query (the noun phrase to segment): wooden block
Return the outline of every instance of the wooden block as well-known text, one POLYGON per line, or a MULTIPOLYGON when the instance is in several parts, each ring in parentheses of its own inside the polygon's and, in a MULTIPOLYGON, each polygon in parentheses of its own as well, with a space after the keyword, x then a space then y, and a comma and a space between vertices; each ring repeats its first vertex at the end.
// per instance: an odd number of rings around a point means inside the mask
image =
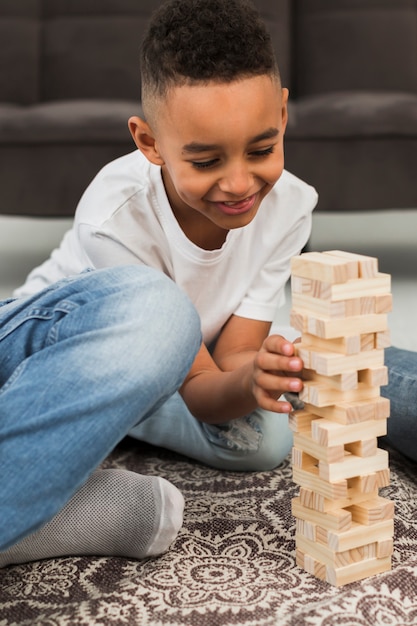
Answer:
POLYGON ((318 468, 314 466, 310 466, 306 468, 293 467, 293 481, 299 485, 312 490, 316 493, 330 500, 340 500, 346 498, 348 493, 348 485, 347 480, 336 481, 332 483, 328 481, 321 479, 318 474, 318 468))
POLYGON ((314 369, 320 374, 331 376, 353 371, 354 369, 358 370, 375 368, 383 366, 384 360, 384 350, 369 350, 355 355, 344 356, 329 352, 327 353, 324 352, 311 354, 311 361, 312 369, 314 369))
POLYGON ((351 316, 363 315, 368 314, 372 314, 376 313, 376 296, 361 296, 361 297, 342 300, 344 304, 345 312, 346 317, 351 316))
POLYGON ((306 507, 324 513, 332 511, 336 509, 343 509, 367 500, 372 496, 374 497, 378 496, 378 490, 376 487, 372 494, 366 493, 361 493, 355 490, 348 490, 348 497, 339 499, 330 499, 312 490, 301 486, 299 494, 301 504, 306 507))
POLYGON ((389 468, 387 468, 379 471, 375 474, 377 474, 377 485, 379 489, 388 486, 390 483, 390 472, 389 468))
POLYGON ((358 385, 358 371, 349 371, 331 376, 326 376, 318 373, 314 370, 304 368, 301 375, 301 378, 306 381, 314 381, 318 383, 326 384, 330 388, 345 391, 356 389, 358 385))
POLYGON ((384 296, 390 293, 391 289, 391 275, 384 273, 378 273, 375 277, 369 278, 362 278, 352 279, 342 284, 332 284, 330 287, 330 292, 329 299, 334 302, 363 297, 369 298, 371 296, 384 296))
POLYGON ((332 318, 345 318, 347 315, 347 308, 344 301, 334 302, 318 298, 314 298, 307 295, 294 293, 292 295, 292 305, 295 310, 304 314, 305 315, 316 315, 320 317, 322 316, 332 318))
POLYGON ((384 365, 384 350, 370 350, 351 355, 344 355, 333 352, 321 350, 311 350, 301 342, 296 345, 296 353, 303 361, 305 368, 316 371, 319 374, 325 376, 332 376, 356 370, 360 370, 374 368, 378 368, 384 365))
POLYGON ((301 358, 303 362, 304 368, 311 369, 311 358, 310 360, 311 351, 305 347, 302 343, 297 343, 295 344, 294 345, 294 354, 300 358, 301 358))
POLYGON ((388 539, 386 540, 377 542, 377 557, 380 558, 390 557, 392 555, 393 551, 393 539, 388 539))
POLYGON ((320 495, 311 490, 304 488, 306 487, 301 487, 299 493, 300 501, 303 506, 309 508, 314 509, 318 511, 324 512, 322 504, 325 499, 320 495))
POLYGON ((377 441, 376 437, 371 439, 358 441, 350 443, 345 445, 345 450, 357 456, 362 457, 366 457, 375 456, 377 449, 377 441))
POLYGON ((348 493, 352 493, 353 490, 363 494, 369 493, 373 493, 376 489, 380 489, 389 485, 390 483, 390 472, 388 468, 375 472, 359 476, 353 477, 348 480, 348 493))
POLYGON ((392 303, 393 301, 391 292, 386 294, 378 295, 375 298, 375 313, 387 313, 392 311, 392 303))
POLYGON ((360 334, 335 338, 333 339, 323 339, 305 332, 302 337, 302 344, 308 349, 323 350, 329 352, 334 352, 346 355, 357 354, 361 349, 360 334))
POLYGON ((309 521, 298 519, 296 519, 296 534, 300 534, 311 540, 316 541, 316 530, 317 526, 309 521))
POLYGON ((319 419, 316 415, 310 412, 303 410, 297 410, 289 413, 289 426, 292 431, 296 433, 311 432, 311 425, 312 421, 319 419))
POLYGON ((376 335, 376 333, 372 332, 370 333, 365 333, 360 336, 360 351, 367 351, 375 349, 376 335))
POLYGON ((391 337, 390 332, 391 331, 387 330, 382 332, 377 332, 375 335, 375 340, 374 345, 375 349, 383 349, 389 347, 391 344, 391 337))
POLYGON ((379 398, 375 406, 375 419, 385 419, 389 417, 390 415, 390 402, 388 398, 382 397, 380 398, 379 398))
POLYGON ((300 255, 291 259, 291 272, 292 276, 299 276, 305 278, 310 278, 331 283, 343 283, 350 279, 358 278, 359 274, 358 262, 355 260, 348 260, 316 252, 308 252, 300 255))
POLYGON ((376 488, 378 490, 378 472, 374 472, 360 476, 353 477, 348 480, 348 486, 350 490, 354 489, 360 493, 365 494, 370 493, 374 493, 376 488))
POLYGON ((360 457, 351 454, 347 454, 342 462, 328 463, 324 461, 319 461, 319 477, 330 482, 336 482, 343 479, 348 479, 360 475, 373 473, 388 468, 388 454, 386 450, 378 449, 376 454, 371 457, 360 457))
POLYGON ((296 295, 303 295, 312 297, 316 299, 322 299, 329 300, 331 295, 330 288, 332 283, 314 279, 315 278, 308 278, 292 275, 291 278, 291 293, 293 298, 296 295))
POLYGON ((311 405, 308 403, 305 404, 305 410, 313 412, 318 416, 342 424, 352 424, 377 419, 385 419, 389 417, 390 409, 388 399, 380 397, 380 398, 362 401, 343 403, 327 407, 319 407, 311 405))
POLYGON ((326 569, 326 578, 327 582, 337 587, 388 571, 391 569, 391 557, 387 557, 385 558, 374 558, 368 559, 339 568, 331 568, 329 565, 326 569))
POLYGON ((297 518, 317 524, 326 528, 337 530, 346 530, 350 528, 352 520, 351 512, 343 509, 334 510, 330 512, 324 513, 313 510, 303 506, 302 505, 299 497, 297 497, 292 500, 292 514, 297 518))
MULTIPOLYGON (((377 273, 374 277, 368 278, 358 278, 350 279, 344 282, 333 283, 330 281, 324 282, 314 276, 310 282, 304 278, 301 282, 298 277, 293 276, 291 286, 293 298, 300 298, 300 302, 325 301, 334 303, 344 301, 365 298, 361 303, 351 303, 350 307, 359 307, 355 310, 363 309, 364 313, 369 306, 373 312, 377 305, 376 300, 370 300, 372 296, 385 297, 378 302, 378 307, 383 308, 387 307, 389 303, 387 296, 391 295, 391 275, 384 273, 377 273)), ((304 308, 309 308, 311 307, 300 304, 304 308)), ((297 305, 293 308, 297 309, 297 305)))
POLYGON ((301 333, 307 332, 307 326, 308 318, 300 313, 299 313, 293 309, 290 312, 290 324, 293 328, 301 333))
POLYGON ((312 541, 301 535, 296 535, 296 547, 304 553, 309 555, 320 562, 333 568, 338 568, 372 558, 377 558, 377 543, 373 542, 350 549, 338 552, 331 550, 328 546, 312 541))
POLYGON ((378 496, 369 500, 353 505, 348 508, 352 515, 352 520, 364 525, 371 525, 377 522, 393 518, 394 514, 394 502, 382 497, 378 496))
POLYGON ((293 468, 309 469, 313 467, 317 466, 317 459, 311 456, 304 451, 293 446, 292 451, 292 462, 293 468))
POLYGON ((378 260, 377 258, 344 251, 336 250, 329 250, 322 253, 325 254, 339 257, 358 262, 358 268, 359 278, 367 278, 376 276, 378 273, 378 260))
POLYGON ((358 381, 372 387, 380 387, 388 384, 388 368, 383 365, 381 366, 373 367, 358 371, 358 381))
POLYGON ((317 419, 311 425, 311 434, 314 441, 324 446, 331 445, 344 445, 356 441, 359 435, 365 439, 369 439, 386 435, 387 429, 386 421, 382 420, 370 420, 361 423, 359 429, 357 424, 342 425, 323 418, 317 419))
POLYGON ((352 549, 373 541, 378 542, 383 542, 392 539, 394 532, 394 521, 391 519, 378 522, 371 526, 365 526, 356 522, 352 521, 351 528, 344 531, 339 531, 327 529, 317 526, 314 529, 314 537, 317 542, 326 544, 334 551, 338 552, 352 549))
MULTIPOLYGON (((303 569, 307 571, 305 565, 305 561, 304 554, 301 550, 297 549, 296 550, 295 555, 296 565, 302 569, 303 569)), ((313 572, 309 572, 307 573, 311 573, 313 572)))
POLYGON ((344 445, 328 446, 323 446, 313 440, 310 433, 295 433, 293 439, 294 447, 299 450, 302 450, 315 459, 323 461, 327 463, 334 463, 343 461, 345 454, 344 445))
POLYGON ((309 317, 303 321, 303 328, 306 327, 306 331, 311 334, 316 335, 322 338, 329 339, 351 335, 359 333, 378 332, 384 331, 388 329, 387 314, 373 314, 354 316, 342 319, 309 317))
MULTIPOLYGON (((304 293, 292 292, 292 303, 294 310, 306 315, 334 318, 342 318, 362 315, 388 313, 392 308, 392 298, 388 299, 391 294, 351 297, 343 299, 335 299, 332 295, 332 291, 327 297, 317 297, 304 293)), ((323 289, 324 294, 332 287, 326 283, 319 283, 325 285, 327 289, 323 289)), ((311 281, 314 285, 318 281, 311 281)))
POLYGON ((370 387, 360 382, 355 390, 340 390, 331 388, 322 383, 305 381, 303 389, 299 393, 299 399, 313 406, 322 407, 348 402, 363 401, 380 397, 380 387, 370 387))
POLYGON ((326 581, 326 566, 316 561, 309 555, 303 553, 300 549, 296 548, 296 564, 302 569, 303 569, 308 573, 313 575, 321 580, 326 581))

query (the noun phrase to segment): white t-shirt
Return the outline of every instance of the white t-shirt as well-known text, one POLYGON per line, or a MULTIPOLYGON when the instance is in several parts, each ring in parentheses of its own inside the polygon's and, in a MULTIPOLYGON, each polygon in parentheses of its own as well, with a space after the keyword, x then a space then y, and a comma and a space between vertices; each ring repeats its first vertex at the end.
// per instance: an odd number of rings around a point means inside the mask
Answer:
POLYGON ((200 315, 204 340, 208 345, 216 336, 231 314, 264 321, 273 321, 278 307, 284 300, 284 287, 290 275, 290 258, 299 253, 309 237, 311 226, 311 213, 317 202, 317 193, 313 188, 286 171, 263 201, 257 214, 250 224, 242 228, 230 230, 222 247, 215 250, 203 250, 190 241, 181 229, 171 209, 162 180, 160 167, 151 164, 139 151, 135 151, 110 163, 101 170, 84 193, 78 205, 72 229, 66 233, 59 248, 53 252, 48 260, 30 273, 24 285, 15 292, 17 296, 32 294, 64 277, 75 275, 88 268, 102 268, 116 265, 143 264, 159 269, 174 280, 182 290, 187 293, 200 315))

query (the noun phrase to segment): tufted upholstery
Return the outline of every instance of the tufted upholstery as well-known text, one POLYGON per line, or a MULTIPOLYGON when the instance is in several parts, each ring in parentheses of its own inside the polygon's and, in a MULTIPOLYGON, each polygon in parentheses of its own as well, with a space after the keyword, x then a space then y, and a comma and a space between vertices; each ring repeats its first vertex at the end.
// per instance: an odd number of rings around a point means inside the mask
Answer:
MULTIPOLYGON (((320 197, 318 210, 360 210, 417 207, 417 185, 415 181, 415 165, 417 161, 417 0, 255 0, 271 32, 277 53, 284 85, 290 88, 290 117, 286 139, 286 168, 317 187, 320 197)), ((80 194, 103 164, 135 148, 127 128, 127 117, 140 112, 139 45, 150 13, 161 2, 146 0, 0 0, 0 213, 41 216, 72 216, 80 194)))

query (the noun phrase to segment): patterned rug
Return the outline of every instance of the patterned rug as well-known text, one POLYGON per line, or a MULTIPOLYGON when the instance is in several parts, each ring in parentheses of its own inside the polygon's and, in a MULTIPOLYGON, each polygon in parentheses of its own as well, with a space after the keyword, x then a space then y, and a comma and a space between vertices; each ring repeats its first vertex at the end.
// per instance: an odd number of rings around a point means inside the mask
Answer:
POLYGON ((127 626, 311 626, 417 625, 417 466, 390 451, 391 485, 380 494, 396 501, 395 542, 392 571, 339 588, 331 587, 299 569, 295 564, 295 523, 291 513, 291 500, 299 490, 292 481, 289 459, 275 471, 244 474, 214 470, 169 452, 125 439, 105 463, 105 467, 123 467, 137 472, 160 475, 174 483, 186 497, 185 523, 176 541, 165 555, 140 562, 117 558, 68 558, 47 560, 0 570, 0 626, 70 626, 74 625, 127 626))

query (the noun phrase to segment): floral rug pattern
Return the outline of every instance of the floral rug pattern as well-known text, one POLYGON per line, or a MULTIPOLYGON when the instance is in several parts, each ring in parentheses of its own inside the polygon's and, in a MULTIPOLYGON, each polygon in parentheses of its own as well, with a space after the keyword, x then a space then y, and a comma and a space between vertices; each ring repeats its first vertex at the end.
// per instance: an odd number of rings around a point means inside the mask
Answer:
POLYGON ((367 626, 371 625, 404 626, 417 624, 417 465, 390 451, 391 483, 381 494, 395 501, 395 538, 392 571, 338 588, 333 587, 300 570, 295 563, 295 521, 291 514, 291 500, 299 489, 292 481, 289 459, 274 471, 248 474, 217 471, 169 452, 126 439, 116 449, 105 463, 105 467, 123 467, 136 472, 160 475, 174 483, 182 492, 186 500, 184 525, 176 541, 165 555, 140 562, 126 559, 80 557, 47 560, 0 570, 0 626, 232 626, 367 626))

